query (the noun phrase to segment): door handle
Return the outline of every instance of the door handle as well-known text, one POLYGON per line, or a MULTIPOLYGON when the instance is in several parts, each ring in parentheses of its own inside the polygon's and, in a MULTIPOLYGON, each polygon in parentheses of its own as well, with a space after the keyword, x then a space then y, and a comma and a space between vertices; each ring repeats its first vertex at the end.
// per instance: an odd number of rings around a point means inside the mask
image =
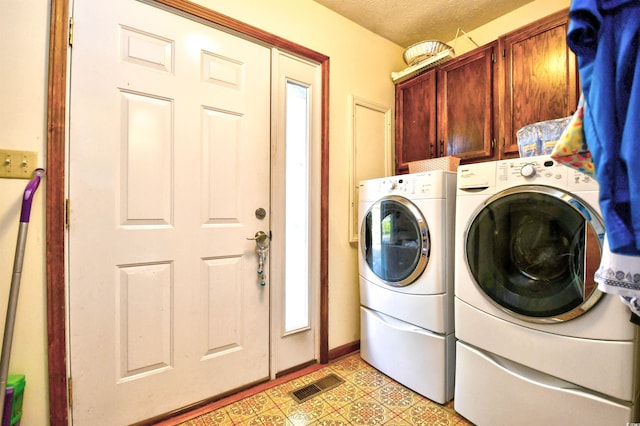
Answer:
POLYGON ((254 240, 256 243, 256 253, 258 257, 258 267, 257 272, 261 287, 266 285, 266 275, 264 271, 264 265, 267 257, 269 246, 270 241, 270 237, 263 231, 257 231, 253 238, 247 238, 247 240, 254 240))
POLYGON ((270 241, 269 235, 268 235, 263 231, 257 231, 254 236, 253 238, 247 238, 247 240, 255 240, 257 248, 263 250, 268 249, 270 241))

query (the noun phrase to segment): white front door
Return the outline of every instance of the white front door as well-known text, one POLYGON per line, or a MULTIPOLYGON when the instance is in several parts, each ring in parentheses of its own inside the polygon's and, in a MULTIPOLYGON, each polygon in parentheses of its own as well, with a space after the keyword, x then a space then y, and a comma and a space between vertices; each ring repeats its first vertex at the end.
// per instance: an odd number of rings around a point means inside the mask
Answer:
POLYGON ((269 232, 270 49, 138 1, 114 0, 107 6, 92 0, 74 1, 74 43, 71 51, 69 178, 70 219, 68 248, 70 369, 73 389, 72 414, 74 425, 127 424, 146 419, 269 377, 269 282, 262 286, 253 237, 257 230, 269 232), (264 208, 265 218, 255 213, 264 208))

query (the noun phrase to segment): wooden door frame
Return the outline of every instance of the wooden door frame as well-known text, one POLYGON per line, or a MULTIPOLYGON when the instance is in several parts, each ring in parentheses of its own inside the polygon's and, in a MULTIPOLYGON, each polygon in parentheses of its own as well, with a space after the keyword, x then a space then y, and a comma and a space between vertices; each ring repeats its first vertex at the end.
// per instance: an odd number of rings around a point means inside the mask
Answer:
MULTIPOLYGON (((67 120, 66 111, 67 93, 69 30, 69 0, 52 0, 50 12, 47 124, 47 136, 46 232, 47 317, 50 425, 68 425, 67 343, 66 338, 67 322, 65 260, 66 247, 65 240, 66 214, 66 142, 67 120)), ((329 57, 277 36, 186 0, 155 0, 159 4, 188 15, 245 35, 262 42, 319 63, 322 71, 321 154, 321 203, 320 296, 320 363, 327 363, 329 359, 328 340, 328 195, 329 173, 329 57)))

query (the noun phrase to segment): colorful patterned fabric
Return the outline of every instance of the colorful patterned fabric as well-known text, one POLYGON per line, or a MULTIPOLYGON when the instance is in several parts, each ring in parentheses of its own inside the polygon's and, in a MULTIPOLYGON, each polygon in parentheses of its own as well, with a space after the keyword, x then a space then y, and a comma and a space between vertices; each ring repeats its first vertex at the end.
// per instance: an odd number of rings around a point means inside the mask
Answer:
POLYGON ((583 122, 585 103, 581 96, 577 110, 571 118, 567 126, 551 152, 551 157, 571 168, 577 169, 586 174, 593 176, 595 175, 595 170, 593 160, 584 136, 583 122))

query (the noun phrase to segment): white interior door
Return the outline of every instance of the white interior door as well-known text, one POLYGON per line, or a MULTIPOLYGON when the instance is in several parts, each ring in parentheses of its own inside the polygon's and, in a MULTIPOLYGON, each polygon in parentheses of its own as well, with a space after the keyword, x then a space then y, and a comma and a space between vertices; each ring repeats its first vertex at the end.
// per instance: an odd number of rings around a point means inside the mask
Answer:
POLYGON ((74 1, 74 44, 71 52, 69 178, 70 218, 68 249, 70 370, 73 386, 72 413, 74 424, 126 424, 146 419, 259 380, 269 377, 269 285, 260 285, 254 241, 246 240, 260 230, 269 231, 270 49, 135 0, 117 0, 104 7, 92 0, 74 1), (268 215, 260 220, 254 212, 262 207, 268 215))

